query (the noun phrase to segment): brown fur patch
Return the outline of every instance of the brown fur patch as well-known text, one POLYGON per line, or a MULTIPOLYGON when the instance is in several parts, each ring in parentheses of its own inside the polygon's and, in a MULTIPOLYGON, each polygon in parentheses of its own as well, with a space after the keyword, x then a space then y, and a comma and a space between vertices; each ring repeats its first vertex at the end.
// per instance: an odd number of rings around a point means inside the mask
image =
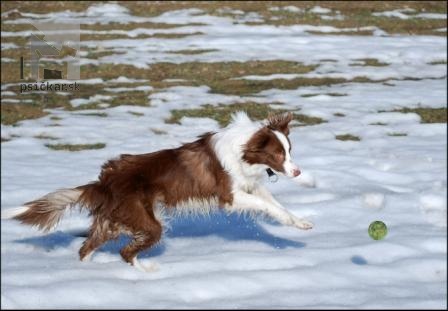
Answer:
POLYGON ((281 132, 287 136, 289 135, 289 124, 293 118, 293 114, 290 112, 282 114, 270 114, 268 118, 268 128, 281 132))
POLYGON ((232 204, 231 184, 229 176, 223 169, 210 144, 211 132, 201 136, 197 141, 185 144, 179 148, 163 150, 151 153, 136 155, 122 155, 117 159, 111 160, 104 164, 98 181, 91 184, 79 187, 83 192, 79 200, 80 204, 88 206, 95 220, 88 239, 80 252, 81 259, 108 239, 116 237, 118 231, 132 232, 134 240, 120 252, 122 256, 127 262, 131 262, 138 252, 155 244, 160 239, 162 231, 161 225, 154 215, 155 204, 161 203, 168 208, 173 208, 189 200, 210 200, 217 198, 220 205, 232 204), (104 222, 109 222, 108 228, 102 228, 104 222))
POLYGON ((243 150, 243 160, 250 164, 264 164, 277 171, 285 173, 283 165, 286 155, 283 146, 277 137, 267 125, 255 133, 252 137, 246 144, 243 150))

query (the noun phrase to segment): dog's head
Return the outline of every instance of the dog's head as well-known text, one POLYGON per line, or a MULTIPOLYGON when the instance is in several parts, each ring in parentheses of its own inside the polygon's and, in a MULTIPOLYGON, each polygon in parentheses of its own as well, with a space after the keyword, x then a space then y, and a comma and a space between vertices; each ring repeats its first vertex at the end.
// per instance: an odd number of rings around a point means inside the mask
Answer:
POLYGON ((301 174, 298 167, 292 162, 290 154, 291 148, 291 144, 288 137, 289 133, 289 124, 293 116, 290 112, 285 114, 272 115, 268 117, 267 124, 255 133, 249 140, 244 147, 243 152, 243 160, 250 164, 264 164, 276 172, 291 177, 295 177, 301 174))

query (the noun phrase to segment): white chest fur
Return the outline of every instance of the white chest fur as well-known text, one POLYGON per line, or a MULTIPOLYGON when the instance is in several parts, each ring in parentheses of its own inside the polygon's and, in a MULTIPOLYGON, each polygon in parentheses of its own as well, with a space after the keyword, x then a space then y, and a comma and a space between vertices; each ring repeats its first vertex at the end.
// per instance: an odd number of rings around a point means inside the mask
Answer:
POLYGON ((259 164, 255 165, 250 165, 242 160, 244 146, 254 133, 258 131, 262 125, 256 122, 252 122, 245 113, 235 115, 232 123, 224 130, 215 134, 212 139, 213 148, 221 164, 231 177, 232 183, 232 191, 238 191, 251 192, 262 182, 263 175, 267 166, 259 164))

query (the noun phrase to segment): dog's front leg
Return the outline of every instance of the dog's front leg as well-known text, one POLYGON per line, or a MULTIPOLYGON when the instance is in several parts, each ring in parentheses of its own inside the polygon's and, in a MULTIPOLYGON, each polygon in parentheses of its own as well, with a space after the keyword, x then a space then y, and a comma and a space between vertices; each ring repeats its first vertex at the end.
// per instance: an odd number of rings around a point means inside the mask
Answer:
POLYGON ((289 224, 300 229, 304 229, 305 230, 310 229, 313 227, 313 223, 303 218, 297 217, 291 213, 278 202, 272 195, 267 188, 261 185, 259 187, 254 190, 253 194, 274 205, 278 208, 282 210, 289 215, 292 220, 292 224, 289 224))
POLYGON ((298 218, 293 215, 278 203, 278 207, 277 204, 269 201, 261 196, 255 194, 251 194, 241 191, 234 192, 233 205, 231 206, 231 210, 255 212, 260 212, 265 214, 271 217, 279 222, 284 225, 293 226, 302 229, 306 230, 312 228, 312 224, 309 222, 298 218))

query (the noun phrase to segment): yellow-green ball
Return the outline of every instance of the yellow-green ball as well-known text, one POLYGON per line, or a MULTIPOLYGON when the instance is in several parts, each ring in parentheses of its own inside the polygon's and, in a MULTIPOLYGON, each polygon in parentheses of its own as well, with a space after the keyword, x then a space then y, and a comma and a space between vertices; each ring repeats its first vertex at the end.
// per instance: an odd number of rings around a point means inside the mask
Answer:
POLYGON ((380 240, 384 238, 387 234, 387 227, 384 222, 380 221, 375 221, 371 223, 368 229, 369 236, 373 239, 376 240, 380 240))

